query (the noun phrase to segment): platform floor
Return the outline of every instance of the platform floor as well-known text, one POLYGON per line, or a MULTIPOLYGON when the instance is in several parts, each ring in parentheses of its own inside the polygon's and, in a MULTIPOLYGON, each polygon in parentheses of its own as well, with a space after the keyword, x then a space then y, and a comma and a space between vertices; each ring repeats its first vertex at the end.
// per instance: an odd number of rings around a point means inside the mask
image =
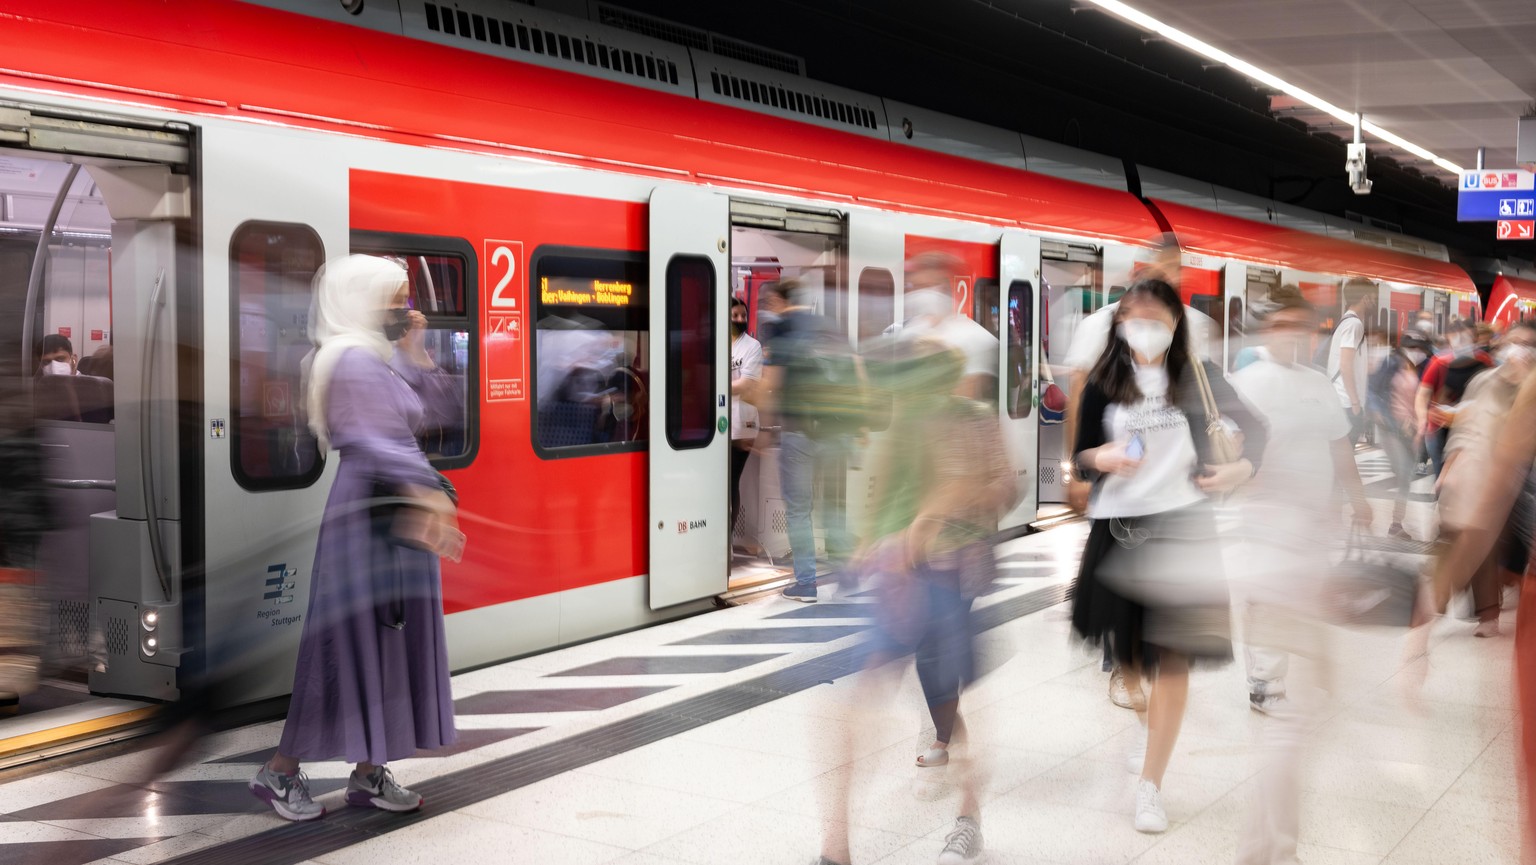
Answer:
MULTIPOLYGON (((926 714, 910 669, 887 702, 865 706, 858 697, 863 597, 837 598, 825 588, 821 605, 805 606, 774 598, 457 676, 453 682, 462 741, 444 752, 393 764, 400 781, 426 794, 426 810, 406 817, 348 809, 339 800, 350 767, 335 762, 306 765, 314 790, 333 812, 318 824, 288 825, 249 796, 244 784, 278 739, 279 722, 256 725, 203 739, 192 764, 156 781, 142 777, 152 752, 138 751, 0 783, 0 863, 372 863, 504 862, 648 865, 779 865, 813 860, 821 827, 818 793, 841 772, 854 774, 853 848, 855 863, 934 863, 956 811, 945 769, 917 769, 912 760, 925 740, 926 714), (851 762, 837 748, 850 724, 858 735, 851 762)), ((1109 703, 1098 657, 1071 640, 1064 599, 1086 527, 1071 523, 1004 546, 1001 588, 977 603, 989 672, 964 700, 978 755, 989 767, 981 816, 991 863, 1233 863, 1245 803, 1254 788, 1256 738, 1273 720, 1249 710, 1242 663, 1194 674, 1184 731, 1163 789, 1171 828, 1164 835, 1139 835, 1131 826, 1133 778, 1124 767, 1136 716, 1109 703)), ((1516 863, 1518 846, 1515 742, 1510 695, 1513 610, 1505 611, 1503 638, 1473 639, 1472 624, 1448 617, 1435 626, 1429 660, 1403 665, 1400 632, 1339 632, 1344 685, 1326 707, 1303 769, 1301 860, 1312 865, 1516 863), (1402 687, 1418 675, 1426 681, 1415 709, 1401 700, 1402 687)))

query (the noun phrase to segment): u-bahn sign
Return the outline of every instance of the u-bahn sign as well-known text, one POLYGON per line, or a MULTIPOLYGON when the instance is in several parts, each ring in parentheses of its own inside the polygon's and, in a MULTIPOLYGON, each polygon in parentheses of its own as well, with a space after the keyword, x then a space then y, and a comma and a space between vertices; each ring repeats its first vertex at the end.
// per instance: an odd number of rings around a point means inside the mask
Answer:
POLYGON ((1463 171, 1459 186, 1457 221, 1531 220, 1536 217, 1536 174, 1522 169, 1485 169, 1463 171))

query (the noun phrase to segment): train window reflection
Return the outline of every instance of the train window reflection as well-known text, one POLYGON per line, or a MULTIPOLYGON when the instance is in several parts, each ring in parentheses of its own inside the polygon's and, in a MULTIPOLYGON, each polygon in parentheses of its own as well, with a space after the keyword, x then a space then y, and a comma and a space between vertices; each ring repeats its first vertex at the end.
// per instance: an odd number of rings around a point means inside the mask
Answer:
POLYGON ((648 321, 646 258, 641 253, 607 250, 541 247, 534 253, 530 267, 534 320, 533 442, 536 453, 547 459, 645 449, 649 426, 648 321))
POLYGON ((860 272, 858 283, 858 325, 859 343, 861 347, 869 340, 879 336, 892 327, 895 321, 895 285, 892 273, 888 269, 867 267, 860 272))
POLYGON ((1035 353, 1033 349, 1033 321, 1034 289, 1029 281, 1017 280, 1010 283, 1008 291, 1006 397, 1010 417, 1016 419, 1029 418, 1033 407, 1033 390, 1035 353))
POLYGON ((308 331, 313 277, 325 259, 323 246, 316 232, 304 225, 248 221, 234 232, 230 247, 231 287, 234 316, 232 323, 232 471, 238 483, 250 490, 292 489, 311 485, 321 473, 322 461, 303 411, 301 363, 311 348, 308 331))
MULTIPOLYGON (((408 273, 409 306, 425 315, 428 321, 423 345, 435 368, 420 384, 429 391, 422 395, 426 414, 417 432, 419 444, 437 468, 459 468, 472 461, 476 437, 474 384, 477 380, 478 352, 469 350, 476 341, 470 286, 477 285, 475 250, 461 238, 355 231, 351 239, 353 252, 382 256, 396 262, 408 273)), ((407 365, 411 362, 397 353, 392 365, 407 365)))
POLYGON ((667 367, 666 434, 670 446, 677 451, 707 447, 715 436, 716 326, 715 268, 711 261, 705 257, 679 255, 668 261, 666 276, 667 367))

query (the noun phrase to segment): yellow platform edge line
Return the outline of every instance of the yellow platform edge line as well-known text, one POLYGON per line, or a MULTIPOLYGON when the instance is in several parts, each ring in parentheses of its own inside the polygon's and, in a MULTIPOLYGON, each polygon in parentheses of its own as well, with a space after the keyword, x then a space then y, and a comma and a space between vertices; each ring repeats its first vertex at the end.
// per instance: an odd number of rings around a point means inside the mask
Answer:
POLYGON ((159 707, 145 707, 5 739, 0 739, 0 758, 87 737, 117 728, 129 726, 154 717, 159 711, 159 707))

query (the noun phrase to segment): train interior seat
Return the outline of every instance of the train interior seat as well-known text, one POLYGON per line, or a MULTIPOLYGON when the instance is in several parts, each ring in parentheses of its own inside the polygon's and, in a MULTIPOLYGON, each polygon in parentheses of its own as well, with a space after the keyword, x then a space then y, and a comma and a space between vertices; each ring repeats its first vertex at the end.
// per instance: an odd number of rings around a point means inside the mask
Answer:
POLYGON ((87 375, 47 375, 37 378, 34 390, 34 411, 38 420, 69 421, 98 424, 111 424, 114 414, 114 384, 112 379, 87 375))
POLYGON ((540 446, 548 448, 575 446, 595 443, 599 409, 595 404, 561 400, 552 400, 540 407, 538 414, 538 434, 540 446))
POLYGON ((101 481, 89 488, 68 488, 53 482, 49 494, 53 529, 44 534, 39 553, 42 574, 40 584, 48 621, 45 662, 46 666, 82 670, 87 658, 90 595, 89 574, 89 525, 91 515, 116 509, 115 481, 116 451, 112 424, 88 424, 44 421, 39 426, 45 449, 44 476, 51 481, 101 481))

